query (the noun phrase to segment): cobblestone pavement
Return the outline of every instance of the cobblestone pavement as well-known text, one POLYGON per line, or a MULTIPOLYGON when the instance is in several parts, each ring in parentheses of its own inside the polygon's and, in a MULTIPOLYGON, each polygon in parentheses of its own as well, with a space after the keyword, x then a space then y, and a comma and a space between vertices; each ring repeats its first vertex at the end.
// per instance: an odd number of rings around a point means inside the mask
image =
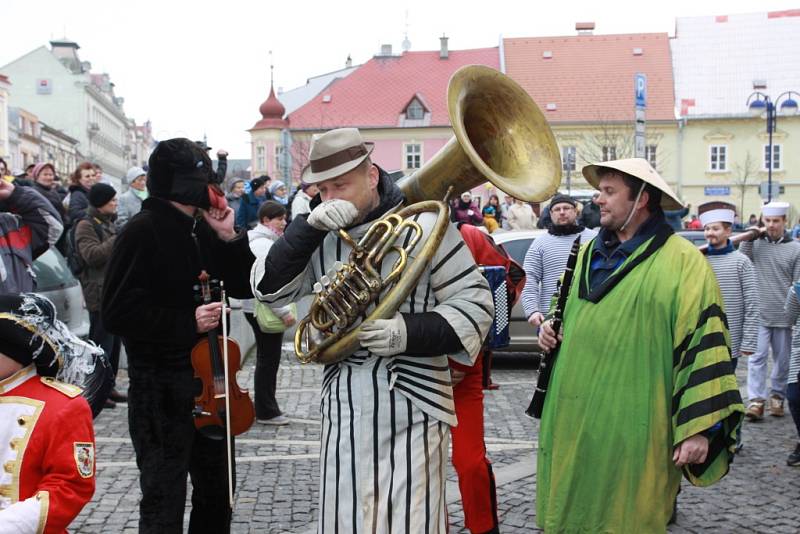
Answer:
MULTIPOLYGON (((283 410, 293 420, 289 426, 273 427, 257 424, 237 441, 237 483, 233 533, 314 533, 317 509, 318 461, 320 420, 317 395, 321 374, 321 368, 299 365, 290 354, 285 354, 279 376, 278 399, 283 410)), ((710 488, 694 488, 685 483, 680 498, 677 524, 670 528, 671 533, 721 532, 726 533, 787 533, 800 531, 800 468, 787 468, 785 460, 797 440, 788 411, 785 418, 768 418, 758 423, 745 423, 744 448, 724 481, 710 488)), ((486 394, 486 442, 497 480, 500 527, 503 533, 535 532, 536 442, 539 424, 523 415, 536 374, 529 358, 515 357, 495 359, 494 380, 502 387, 486 394)), ((133 533, 137 531, 138 476, 127 428, 127 409, 121 404, 117 409, 104 411, 96 421, 97 447, 97 489, 94 498, 72 525, 70 531, 80 533, 133 533)), ((448 475, 447 497, 451 532, 465 532, 455 473, 451 468, 448 475)), ((249 361, 240 377, 241 384, 252 385, 252 365, 249 361)), ((744 370, 739 370, 740 385, 744 384, 744 370)))

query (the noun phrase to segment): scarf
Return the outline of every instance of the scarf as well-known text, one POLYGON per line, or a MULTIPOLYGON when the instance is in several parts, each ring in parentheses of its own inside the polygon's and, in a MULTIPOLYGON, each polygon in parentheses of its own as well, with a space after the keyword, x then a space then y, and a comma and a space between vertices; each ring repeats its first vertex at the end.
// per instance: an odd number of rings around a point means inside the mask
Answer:
POLYGON ((558 236, 565 235, 571 235, 576 234, 581 232, 586 228, 582 225, 578 225, 573 223, 574 224, 561 225, 557 225, 553 224, 548 228, 548 232, 552 235, 558 236))

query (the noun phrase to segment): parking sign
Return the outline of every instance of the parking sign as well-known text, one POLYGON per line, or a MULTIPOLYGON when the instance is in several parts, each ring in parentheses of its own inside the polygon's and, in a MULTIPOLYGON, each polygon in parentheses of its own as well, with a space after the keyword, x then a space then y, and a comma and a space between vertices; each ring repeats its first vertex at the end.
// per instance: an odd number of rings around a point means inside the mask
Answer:
POLYGON ((646 108, 647 86, 647 78, 645 74, 641 73, 635 73, 635 106, 643 109, 646 108))

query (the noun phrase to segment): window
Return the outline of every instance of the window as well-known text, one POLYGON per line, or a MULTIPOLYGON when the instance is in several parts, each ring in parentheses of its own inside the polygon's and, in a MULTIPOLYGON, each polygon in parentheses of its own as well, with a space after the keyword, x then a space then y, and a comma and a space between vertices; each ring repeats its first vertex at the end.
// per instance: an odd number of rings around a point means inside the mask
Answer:
POLYGON ((711 145, 710 148, 709 170, 713 172, 723 172, 727 170, 727 145, 711 145))
POLYGON ((608 161, 616 159, 616 146, 602 146, 602 161, 608 161))
POLYGON ((409 143, 404 145, 405 155, 405 169, 417 169, 421 167, 422 159, 422 149, 421 144, 415 143, 409 143))
POLYGON ((263 146, 256 146, 256 168, 258 172, 265 170, 266 167, 265 162, 265 150, 263 146))
MULTIPOLYGON (((781 145, 777 144, 773 144, 772 159, 772 170, 781 170, 781 145)), ((764 145, 763 170, 770 170, 770 149, 769 145, 764 145)))
POLYGON ((415 98, 408 106, 406 110, 406 118, 412 120, 420 120, 424 118, 424 109, 420 102, 415 98))
POLYGON ((567 171, 576 171, 576 146, 566 146, 562 148, 562 170, 567 171))
POLYGON ((645 158, 650 164, 654 168, 656 168, 657 159, 656 156, 657 145, 645 145, 645 158))

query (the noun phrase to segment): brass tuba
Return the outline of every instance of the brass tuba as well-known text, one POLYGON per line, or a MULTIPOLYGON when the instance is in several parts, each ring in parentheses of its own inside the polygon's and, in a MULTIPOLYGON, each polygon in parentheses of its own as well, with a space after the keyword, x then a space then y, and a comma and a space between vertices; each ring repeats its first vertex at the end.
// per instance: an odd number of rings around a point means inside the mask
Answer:
POLYGON ((449 223, 449 207, 443 200, 450 194, 458 195, 488 181, 511 196, 533 202, 545 200, 555 193, 561 180, 561 160, 555 139, 544 116, 525 90, 507 76, 486 66, 473 65, 460 68, 451 77, 448 88, 448 112, 455 135, 432 159, 416 172, 397 182, 409 205, 375 222, 357 243, 342 229, 339 236, 353 248, 347 264, 338 264, 314 287, 315 297, 308 315, 298 325, 294 342, 296 355, 301 362, 332 363, 345 359, 359 348, 355 323, 380 294, 391 287, 391 291, 382 298, 366 320, 391 318, 413 289, 438 248, 449 223), (436 211, 437 219, 421 250, 409 264, 408 257, 423 237, 421 227, 410 218, 425 211, 436 211), (382 279, 380 273, 382 260, 391 252, 397 255, 390 275, 382 279), (404 247, 396 243, 410 231, 412 237, 404 247))

